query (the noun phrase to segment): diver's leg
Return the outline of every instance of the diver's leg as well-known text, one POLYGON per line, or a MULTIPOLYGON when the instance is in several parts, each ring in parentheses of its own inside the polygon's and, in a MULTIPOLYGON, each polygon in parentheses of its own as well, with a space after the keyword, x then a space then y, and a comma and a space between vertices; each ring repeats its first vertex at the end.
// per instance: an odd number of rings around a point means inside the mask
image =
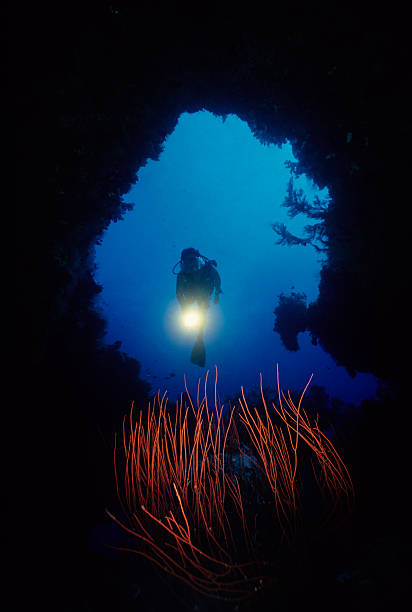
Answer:
POLYGON ((206 357, 205 345, 203 339, 203 335, 199 332, 191 354, 190 361, 196 365, 200 367, 205 367, 206 357))
MULTIPOLYGON (((200 325, 195 343, 191 354, 190 361, 196 365, 200 367, 204 367, 206 362, 206 354, 204 341, 203 336, 205 325, 205 314, 202 310, 202 321, 200 325)), ((200 304, 198 304, 199 308, 200 310, 200 304)))
POLYGON ((203 367, 205 366, 206 358, 205 343, 204 345, 203 335, 205 327, 206 319, 206 312, 209 306, 208 300, 205 302, 204 300, 198 299, 198 305, 199 309, 202 313, 202 321, 198 332, 196 341, 192 351, 190 361, 196 365, 203 367))
POLYGON ((205 296, 201 296, 198 300, 198 306, 202 316, 202 320, 200 326, 198 335, 198 339, 204 340, 203 339, 203 334, 205 329, 207 312, 210 306, 208 298, 205 296))

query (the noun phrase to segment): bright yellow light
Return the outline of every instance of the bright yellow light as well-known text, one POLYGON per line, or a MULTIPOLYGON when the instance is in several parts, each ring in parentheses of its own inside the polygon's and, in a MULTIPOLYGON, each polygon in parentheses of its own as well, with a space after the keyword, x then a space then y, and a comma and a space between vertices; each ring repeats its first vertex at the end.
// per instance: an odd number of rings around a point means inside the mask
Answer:
POLYGON ((182 316, 183 324, 187 329, 193 329, 198 328, 201 322, 201 318, 200 313, 196 310, 192 309, 194 310, 189 310, 183 313, 183 318, 182 316))

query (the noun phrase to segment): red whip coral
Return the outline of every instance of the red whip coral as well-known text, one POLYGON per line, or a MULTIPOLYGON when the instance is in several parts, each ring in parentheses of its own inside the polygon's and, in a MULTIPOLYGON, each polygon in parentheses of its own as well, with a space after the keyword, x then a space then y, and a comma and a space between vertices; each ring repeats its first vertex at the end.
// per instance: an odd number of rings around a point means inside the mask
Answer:
POLYGON ((301 507, 299 457, 304 446, 312 453, 311 460, 317 483, 324 497, 330 496, 333 512, 343 503, 351 510, 353 499, 353 487, 348 470, 333 445, 320 430, 316 421, 312 423, 302 407, 303 396, 310 382, 306 386, 296 407, 290 395, 281 393, 277 371, 279 405, 272 404, 271 412, 266 404, 261 383, 262 411, 249 407, 243 389, 238 404, 226 411, 218 399, 216 370, 213 407, 208 404, 207 384, 208 373, 205 377, 203 399, 199 398, 199 382, 196 406, 186 388, 174 410, 167 407, 166 394, 154 398, 144 417, 142 411, 137 415, 133 404, 128 418, 124 418, 121 446, 115 441, 114 461, 117 496, 123 513, 122 519, 108 513, 136 542, 123 548, 141 555, 201 593, 218 598, 242 599, 251 595, 269 580, 274 580, 276 563, 263 558, 258 529, 265 486, 269 496, 269 504, 273 509, 271 523, 289 540, 296 533, 296 520, 301 507), (237 422, 242 424, 247 435, 247 443, 241 442, 237 422))

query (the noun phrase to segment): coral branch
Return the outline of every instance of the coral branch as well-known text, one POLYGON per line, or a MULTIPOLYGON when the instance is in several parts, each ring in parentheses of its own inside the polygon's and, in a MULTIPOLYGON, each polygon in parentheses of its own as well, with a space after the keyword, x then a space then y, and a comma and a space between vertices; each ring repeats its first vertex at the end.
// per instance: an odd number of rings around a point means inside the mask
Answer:
POLYGON ((331 517, 343 503, 347 511, 353 507, 353 486, 349 472, 332 443, 308 417, 301 403, 312 378, 306 383, 296 407, 289 392, 285 394, 280 390, 279 373, 277 368, 278 405, 272 404, 273 410, 269 409, 264 396, 261 376, 260 389, 263 409, 249 407, 243 388, 236 407, 226 412, 218 400, 216 367, 214 390, 214 410, 209 409, 206 374, 203 400, 199 399, 199 380, 196 407, 188 392, 186 382, 187 403, 180 397, 174 412, 167 407, 166 395, 158 395, 149 406, 145 418, 141 410, 137 419, 133 403, 128 418, 124 417, 120 449, 115 436, 114 465, 116 491, 125 520, 121 520, 108 513, 127 533, 138 540, 138 547, 122 547, 136 552, 201 593, 218 598, 239 600, 248 597, 261 588, 262 582, 277 579, 261 570, 269 561, 261 556, 262 543, 257 536, 262 511, 258 501, 269 497, 269 504, 275 513, 276 523, 285 541, 291 541, 296 534, 301 508, 301 492, 302 482, 300 464, 309 452, 315 478, 325 502, 332 501, 331 517), (240 439, 237 421, 241 423, 247 435, 246 444, 240 439))

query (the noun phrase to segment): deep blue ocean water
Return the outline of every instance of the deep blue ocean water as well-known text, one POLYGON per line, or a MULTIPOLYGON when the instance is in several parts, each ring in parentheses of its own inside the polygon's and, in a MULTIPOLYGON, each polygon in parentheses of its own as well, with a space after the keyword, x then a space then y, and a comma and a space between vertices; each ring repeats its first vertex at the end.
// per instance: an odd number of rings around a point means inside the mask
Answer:
MULTIPOLYGON (((175 130, 166 140, 159 161, 150 161, 138 171, 138 182, 123 199, 135 205, 122 221, 110 225, 96 251, 96 280, 104 286, 98 303, 108 322, 107 344, 121 340, 121 349, 141 362, 143 378, 152 384, 152 392, 168 390, 168 397, 177 397, 184 389, 184 374, 191 392, 196 388, 198 379, 209 369, 213 380, 215 364, 219 373, 218 389, 221 398, 238 394, 241 386, 249 390, 258 384, 261 372, 264 386, 273 387, 275 383, 275 366, 279 363, 282 388, 302 389, 312 372, 314 384, 324 386, 328 393, 343 400, 356 403, 375 394, 377 380, 371 375, 359 374, 353 379, 319 346, 313 346, 308 332, 298 335, 300 351, 292 352, 285 349, 278 334, 273 331, 274 311, 280 293, 305 292, 308 302, 316 301, 322 257, 312 246, 279 246, 271 224, 281 220, 294 234, 303 235, 304 226, 314 221, 302 215, 291 219, 282 205, 290 175, 284 161, 296 161, 290 144, 264 146, 254 137, 247 124, 232 114, 224 120, 204 111, 198 113, 181 115, 175 130), (182 328, 172 269, 185 247, 195 247, 203 254, 217 261, 223 289, 219 305, 210 307, 205 338, 207 359, 205 370, 189 362, 189 358, 195 335, 182 328)), ((322 198, 328 197, 327 189, 320 191, 309 177, 299 177, 294 186, 302 189, 311 202, 316 193, 322 198)))

